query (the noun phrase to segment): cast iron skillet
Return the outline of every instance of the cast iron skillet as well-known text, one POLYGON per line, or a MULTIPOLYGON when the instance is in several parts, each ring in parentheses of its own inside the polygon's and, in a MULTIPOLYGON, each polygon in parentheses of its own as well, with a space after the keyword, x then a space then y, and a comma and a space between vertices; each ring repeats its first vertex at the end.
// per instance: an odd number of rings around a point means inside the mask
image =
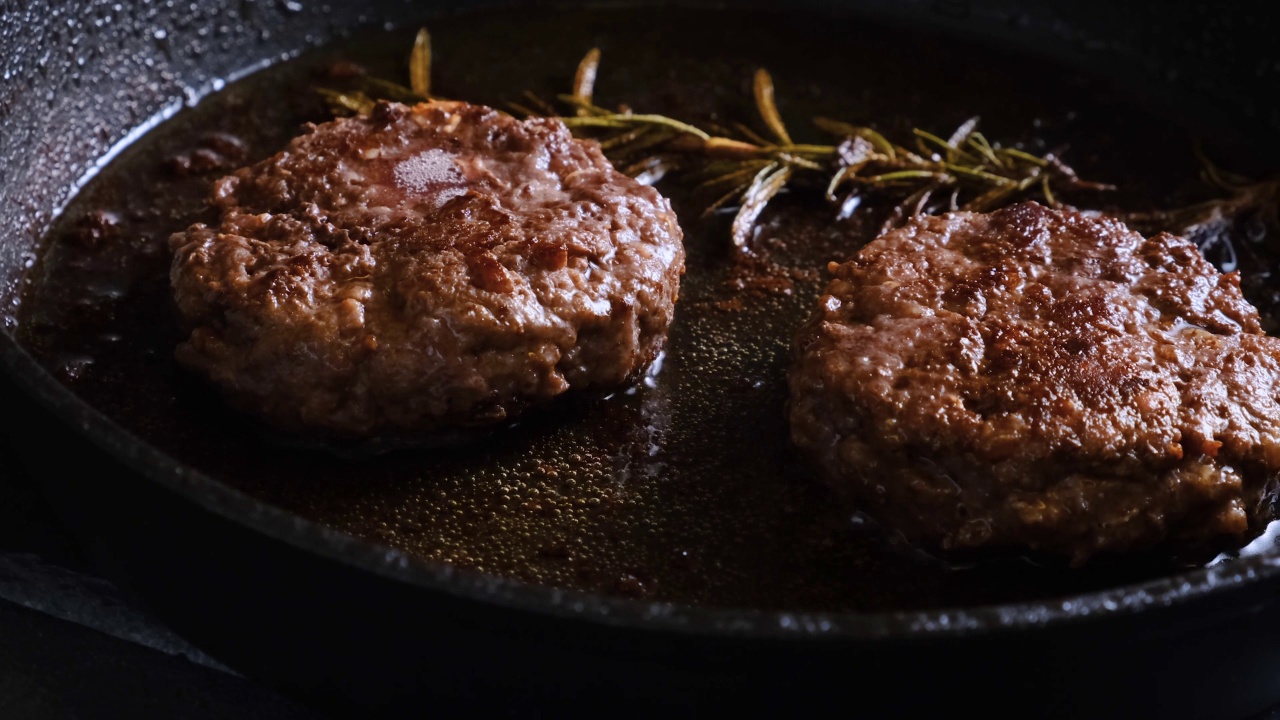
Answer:
MULTIPOLYGON (((419 562, 273 509, 192 471, 133 437, 78 399, 34 362, 6 333, 0 335, 9 437, 45 485, 52 501, 101 565, 186 635, 227 663, 333 711, 427 709, 445 702, 468 712, 561 709, 637 714, 664 709, 782 711, 832 706, 849 711, 935 712, 967 706, 1026 715, 1240 717, 1280 700, 1280 628, 1273 622, 1280 556, 1265 554, 1135 586, 1053 602, 910 613, 810 615, 696 609, 559 591, 419 562)), ((18 281, 44 231, 77 182, 127 134, 237 71, 383 19, 413 20, 448 8, 404 3, 214 2, 165 6, 84 0, 49 7, 40 2, 0 18, 0 49, 6 60, 0 87, 0 229, 0 302, 11 313, 18 281)), ((1103 71, 1153 97, 1200 97, 1200 112, 1234 118, 1242 133, 1280 129, 1280 112, 1273 94, 1280 67, 1268 53, 1275 23, 1240 10, 1218 9, 1210 15, 1166 4, 1022 3, 953 2, 847 2, 851 23, 861 14, 987 38, 1103 71)))

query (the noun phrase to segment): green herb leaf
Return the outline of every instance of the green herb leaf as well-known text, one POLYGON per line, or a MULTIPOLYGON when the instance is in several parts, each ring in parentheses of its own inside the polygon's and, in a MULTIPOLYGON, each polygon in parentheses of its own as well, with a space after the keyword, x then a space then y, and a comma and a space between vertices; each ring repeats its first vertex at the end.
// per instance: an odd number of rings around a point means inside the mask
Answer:
POLYGON ((732 229, 732 238, 735 245, 740 248, 747 246, 752 231, 759 216, 770 200, 777 195, 791 177, 792 171, 791 166, 774 163, 761 169, 743 195, 741 207, 733 222, 732 229))
POLYGON ((753 88, 758 111, 765 124, 780 142, 785 145, 791 145, 792 141, 778 110, 775 103, 775 92, 773 80, 767 70, 761 68, 755 73, 753 88))
POLYGON ((593 105, 593 99, 594 87, 597 76, 601 53, 598 48, 592 48, 579 63, 575 76, 573 86, 573 97, 579 105, 576 113, 579 117, 588 114, 588 108, 593 105))
POLYGON ((432 57, 431 40, 428 30, 424 27, 417 32, 409 60, 410 87, 413 93, 424 98, 430 97, 430 84, 432 57))

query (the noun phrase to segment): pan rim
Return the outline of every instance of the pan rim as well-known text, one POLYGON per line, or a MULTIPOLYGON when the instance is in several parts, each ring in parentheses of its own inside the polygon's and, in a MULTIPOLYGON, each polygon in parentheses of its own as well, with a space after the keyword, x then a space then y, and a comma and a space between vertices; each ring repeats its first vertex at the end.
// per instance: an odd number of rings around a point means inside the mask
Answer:
POLYGON ((974 635, 1040 629, 1131 614, 1151 608, 1178 606, 1280 576, 1280 548, 1133 584, 1049 600, 873 613, 752 610, 639 600, 529 583, 416 557, 321 524, 255 498, 190 467, 131 432, 60 383, 7 332, 0 332, 0 371, 70 432, 75 432, 141 477, 232 523, 304 552, 389 580, 504 610, 538 614, 548 619, 598 624, 625 630, 660 631, 725 639, 741 638, 792 641, 886 641, 908 639, 944 640, 974 635))

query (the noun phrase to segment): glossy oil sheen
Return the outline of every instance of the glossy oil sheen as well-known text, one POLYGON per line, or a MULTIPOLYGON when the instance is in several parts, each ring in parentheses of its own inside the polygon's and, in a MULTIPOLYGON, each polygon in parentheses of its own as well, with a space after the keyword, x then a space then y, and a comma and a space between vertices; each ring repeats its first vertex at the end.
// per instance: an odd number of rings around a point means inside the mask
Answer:
MULTIPOLYGON (((607 397, 570 398, 460 449, 401 450, 381 455, 306 447, 266 430, 224 406, 214 392, 176 367, 171 354, 180 337, 168 288, 166 236, 196 220, 213 220, 204 204, 211 182, 224 171, 177 174, 172 161, 222 132, 244 140, 248 163, 276 152, 304 123, 329 117, 311 90, 335 59, 358 61, 375 74, 402 80, 410 32, 369 34, 261 72, 204 100, 130 147, 85 188, 51 233, 26 290, 21 329, 24 344, 75 391, 156 447, 254 496, 354 535, 428 558, 539 583, 694 604, 792 610, 874 610, 962 605, 1063 595, 1170 572, 1169 564, 1150 562, 1108 564, 1082 571, 1012 559, 957 568, 914 552, 833 503, 787 443, 785 375, 791 335, 816 300, 828 261, 845 259, 870 237, 876 224, 863 215, 835 223, 834 209, 818 200, 786 196, 766 213, 748 256, 729 248, 727 215, 700 221, 698 205, 675 185, 663 185, 680 211, 690 258, 662 371, 639 387, 607 397), (107 213, 114 228, 95 241, 87 229, 93 213, 107 213)), ((1040 149, 1070 145, 1065 157, 1089 178, 1118 183, 1126 192, 1077 200, 1138 209, 1184 201, 1200 190, 1190 146, 1200 131, 1124 95, 1104 82, 1050 65, 921 33, 856 24, 826 26, 815 17, 679 10, 600 10, 460 15, 433 22, 436 93, 500 105, 530 88, 545 97, 567 90, 576 62, 593 45, 604 50, 597 100, 688 117, 750 118, 749 80, 756 66, 768 66, 777 82, 780 107, 800 141, 817 140, 806 119, 817 113, 875 125, 900 139, 915 124, 945 133, 976 113, 988 137, 1040 149)), ((1265 269, 1252 259, 1245 286, 1267 314, 1274 301, 1265 269)))

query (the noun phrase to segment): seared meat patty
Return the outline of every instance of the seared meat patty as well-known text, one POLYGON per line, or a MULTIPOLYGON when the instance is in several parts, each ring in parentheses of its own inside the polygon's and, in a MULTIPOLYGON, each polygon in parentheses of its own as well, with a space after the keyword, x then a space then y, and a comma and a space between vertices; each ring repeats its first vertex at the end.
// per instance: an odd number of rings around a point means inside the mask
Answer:
POLYGON ((1146 240, 1120 223, 1027 203, 989 214, 960 213, 921 218, 868 244, 852 261, 836 266, 817 313, 797 335, 790 381, 792 439, 814 460, 836 493, 924 546, 951 551, 993 547, 1067 555, 1078 563, 1100 552, 1208 545, 1247 534, 1264 485, 1280 470, 1280 341, 1262 333, 1257 311, 1242 298, 1238 274, 1219 274, 1188 241, 1164 233, 1146 240))
POLYGON ((191 336, 176 350, 180 363, 212 379, 237 404, 284 428, 320 430, 335 436, 416 435, 492 424, 573 388, 605 388, 624 384, 644 372, 662 348, 673 313, 684 257, 681 231, 666 199, 613 169, 594 142, 575 140, 557 119, 518 120, 474 104, 436 102, 411 107, 383 102, 369 118, 344 119, 311 127, 281 154, 217 181, 212 198, 222 217, 216 226, 197 225, 172 237, 172 287, 191 336))

